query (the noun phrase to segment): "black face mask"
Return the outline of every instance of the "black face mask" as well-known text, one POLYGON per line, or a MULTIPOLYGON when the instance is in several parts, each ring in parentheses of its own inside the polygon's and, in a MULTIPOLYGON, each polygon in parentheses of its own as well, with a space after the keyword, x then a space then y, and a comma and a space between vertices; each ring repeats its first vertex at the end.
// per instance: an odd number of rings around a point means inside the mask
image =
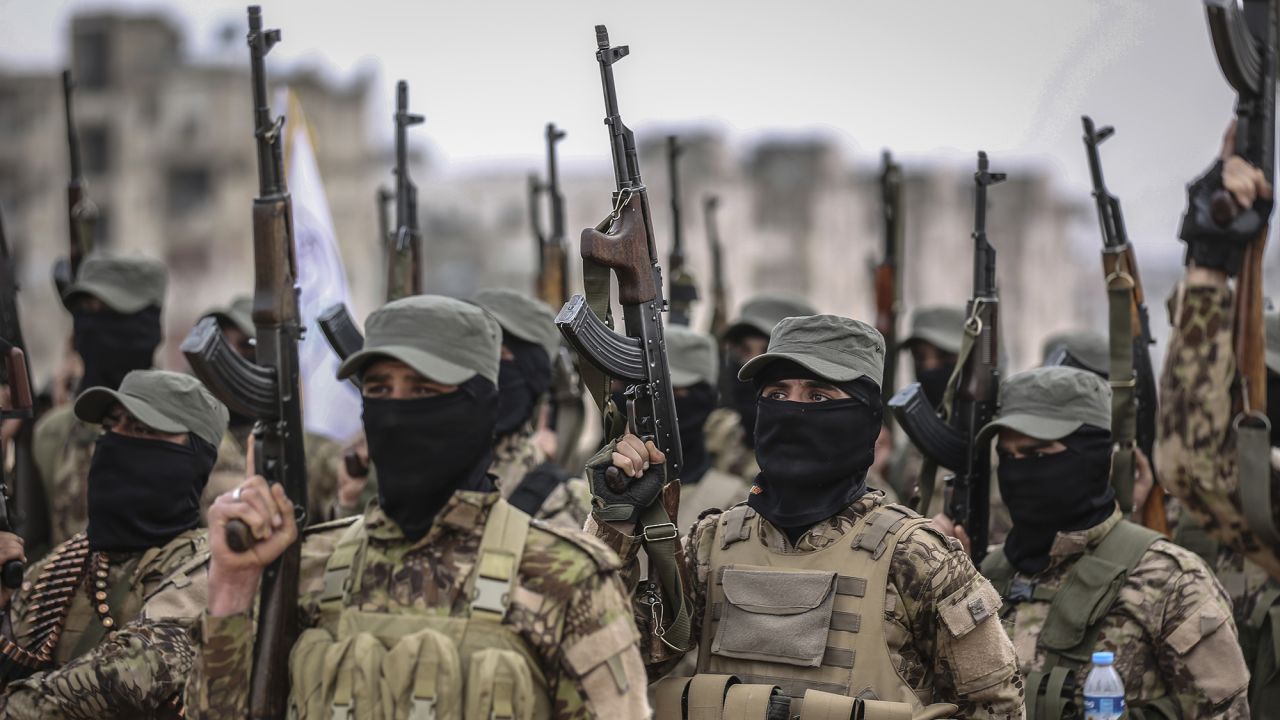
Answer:
POLYGON ((955 368, 954 364, 947 363, 931 369, 915 368, 915 378, 921 385, 923 391, 932 406, 936 409, 941 406, 945 393, 947 384, 955 368))
POLYGON ((504 343, 513 355, 514 359, 501 361, 499 376, 499 408, 495 434, 499 437, 509 435, 519 430, 531 419, 538 400, 550 388, 551 376, 550 358, 541 346, 505 334, 504 343))
POLYGON ((123 314, 108 310, 97 312, 73 312, 73 347, 83 360, 84 368, 80 390, 101 385, 115 390, 130 371, 152 368, 154 354, 161 341, 162 336, 159 307, 151 306, 136 313, 123 314))
POLYGON ((810 403, 760 398, 756 432, 756 456, 761 468, 748 504, 773 524, 787 531, 793 542, 806 530, 816 523, 837 513, 863 494, 866 489, 866 474, 874 460, 876 440, 880 431, 883 410, 878 391, 870 381, 854 381, 841 387, 857 385, 853 398, 810 403))
POLYGON ((711 412, 716 406, 717 394, 714 388, 706 382, 700 382, 685 389, 684 393, 676 396, 675 401, 679 431, 684 459, 684 469, 680 479, 683 484, 693 484, 698 482, 710 466, 710 458, 706 451, 705 438, 705 424, 711 412))
POLYGON ((494 383, 477 376, 452 393, 433 397, 403 400, 364 398, 363 418, 370 458, 377 471, 380 506, 412 542, 424 536, 456 490, 492 490, 487 474, 492 452, 493 434, 497 416, 498 396, 494 383))
POLYGON ((1266 412, 1270 425, 1270 442, 1273 447, 1280 447, 1280 374, 1267 370, 1267 407, 1266 412))
POLYGON ((1018 459, 1001 456, 997 472, 1002 498, 1009 510, 1013 524, 1004 546, 1005 555, 1019 571, 1033 575, 1048 567, 1050 549, 1058 533, 1086 529, 1101 523, 1114 511, 1114 491, 1110 485, 1111 437, 1109 431, 1090 426, 1085 427, 1060 441, 1068 447, 1064 452, 1044 456, 1018 459))
POLYGON ((107 431, 97 440, 88 475, 88 537, 90 548, 96 551, 137 552, 164 545, 182 532, 198 526, 200 519, 200 497, 217 458, 217 447, 193 435, 188 435, 189 445, 181 445, 156 439, 130 437, 107 431))

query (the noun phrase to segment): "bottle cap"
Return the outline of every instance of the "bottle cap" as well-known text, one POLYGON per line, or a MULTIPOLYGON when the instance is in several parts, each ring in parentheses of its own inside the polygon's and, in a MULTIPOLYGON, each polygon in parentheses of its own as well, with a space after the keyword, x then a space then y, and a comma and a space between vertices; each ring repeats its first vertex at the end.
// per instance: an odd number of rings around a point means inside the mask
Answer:
POLYGON ((1092 664, 1097 665, 1111 665, 1114 661, 1114 653, 1110 652, 1094 652, 1092 655, 1092 664))

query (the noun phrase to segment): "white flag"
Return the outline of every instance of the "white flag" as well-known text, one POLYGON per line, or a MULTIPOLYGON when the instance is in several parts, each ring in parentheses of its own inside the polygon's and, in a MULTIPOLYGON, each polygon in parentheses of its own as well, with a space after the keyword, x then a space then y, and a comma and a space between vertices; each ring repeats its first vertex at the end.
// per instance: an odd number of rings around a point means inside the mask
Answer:
POLYGON ((306 335, 298 347, 305 430, 344 443, 361 429, 361 399, 352 385, 336 379, 339 359, 328 344, 316 323, 319 314, 335 304, 343 303, 350 307, 351 299, 332 219, 307 125, 296 97, 288 92, 287 114, 287 182, 292 198, 293 224, 300 295, 300 313, 306 335))

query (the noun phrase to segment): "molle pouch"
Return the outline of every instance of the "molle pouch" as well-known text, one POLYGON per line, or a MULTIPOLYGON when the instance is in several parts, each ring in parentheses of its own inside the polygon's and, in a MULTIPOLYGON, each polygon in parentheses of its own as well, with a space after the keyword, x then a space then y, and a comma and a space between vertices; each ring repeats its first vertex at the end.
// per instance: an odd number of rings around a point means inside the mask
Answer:
MULTIPOLYGON (((862 716, 854 714, 861 703, 854 698, 810 689, 805 692, 800 709, 799 720, 854 720, 862 716)), ((869 716, 881 720, 899 720, 897 716, 885 715, 883 716, 869 716)), ((905 719, 910 719, 909 708, 905 719)))
POLYGON ((333 636, 323 629, 313 628, 303 632, 291 651, 289 663, 290 677, 290 718, 298 720, 330 720, 330 704, 324 696, 325 685, 324 664, 326 651, 335 643, 333 636))
POLYGON ((779 663, 803 667, 819 667, 822 663, 833 612, 836 573, 819 571, 787 571, 761 567, 728 565, 723 573, 724 610, 711 647, 711 653, 730 658, 779 663))
POLYGON ((777 686, 762 684, 735 684, 730 687, 725 697, 722 720, 770 720, 770 711, 778 707, 778 703, 785 702, 788 707, 789 701, 781 692, 777 686))
MULTIPOLYGON (((1065 654, 1084 642, 1086 631, 1103 617, 1112 605, 1127 575, 1127 567, 1087 554, 1080 559, 1053 601, 1048 619, 1039 639, 1039 646, 1065 654)), ((1091 648, 1084 648, 1083 661, 1087 661, 1091 648)))
POLYGON ((386 654, 381 667, 381 682, 384 696, 389 699, 386 716, 390 720, 462 720, 461 693, 462 681, 461 664, 455 644, 443 634, 428 628, 403 637, 386 654))
POLYGON ((523 656, 514 651, 488 648, 475 653, 471 656, 466 685, 465 717, 469 720, 531 720, 534 712, 533 682, 530 670, 523 656))
POLYGON ((370 634, 361 633, 330 644, 324 651, 322 670, 323 684, 322 694, 328 711, 317 717, 335 720, 385 720, 389 699, 382 696, 381 667, 387 652, 382 643, 370 634))

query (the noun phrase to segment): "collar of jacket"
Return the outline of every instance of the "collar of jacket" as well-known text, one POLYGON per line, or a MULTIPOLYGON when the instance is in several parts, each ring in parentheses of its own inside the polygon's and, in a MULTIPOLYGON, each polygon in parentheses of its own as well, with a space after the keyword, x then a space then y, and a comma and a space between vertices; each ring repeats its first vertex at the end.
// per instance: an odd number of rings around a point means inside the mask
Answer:
POLYGON ((1111 515, 1101 523, 1092 527, 1080 530, 1058 533, 1050 549, 1050 567, 1066 561, 1083 554, 1087 550, 1098 545, 1101 541, 1122 519, 1123 515, 1117 505, 1111 515))
MULTIPOLYGON (((480 534, 490 510, 499 497, 498 491, 484 492, 458 490, 454 493, 441 511, 437 514, 433 523, 426 535, 411 545, 410 549, 426 546, 440 541, 446 536, 462 534, 480 534)), ((365 525, 370 539, 381 543, 395 543, 404 542, 405 538, 399 526, 385 514, 374 499, 365 513, 365 525)))

